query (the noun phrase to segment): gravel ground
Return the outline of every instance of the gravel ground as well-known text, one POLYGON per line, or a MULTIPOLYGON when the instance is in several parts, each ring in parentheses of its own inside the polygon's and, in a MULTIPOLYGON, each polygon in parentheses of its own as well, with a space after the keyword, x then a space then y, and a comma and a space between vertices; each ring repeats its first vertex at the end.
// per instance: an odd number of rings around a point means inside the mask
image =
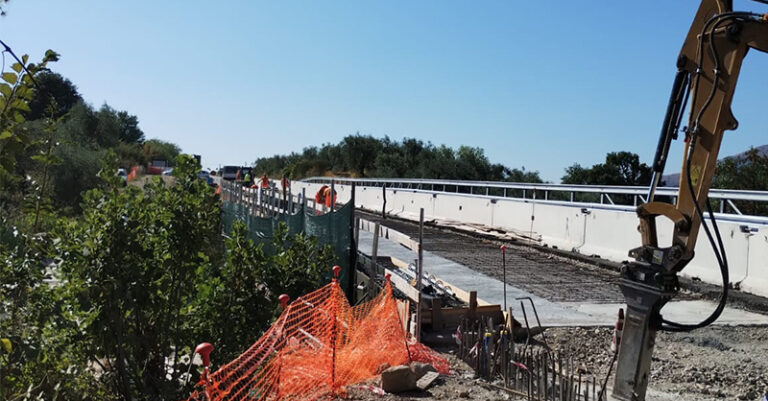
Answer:
MULTIPOLYGON (((456 357, 451 350, 442 353, 450 362, 452 375, 441 375, 427 390, 396 394, 376 395, 367 390, 359 389, 349 389, 347 399, 351 400, 374 401, 410 400, 429 401, 437 400, 446 401, 487 400, 523 400, 505 391, 494 387, 484 380, 474 378, 474 372, 468 365, 456 357)), ((380 380, 375 379, 365 383, 374 386, 380 386, 380 380)))
MULTIPOLYGON (((761 400, 768 389, 768 328, 743 326, 711 326, 689 333, 673 333, 663 332, 658 335, 651 368, 650 388, 659 392, 675 396, 674 400, 761 400)), ((609 350, 612 329, 557 328, 546 331, 547 338, 553 349, 572 355, 583 362, 583 369, 603 378, 612 355, 609 350)), ((611 377, 609 385, 614 381, 611 377)))
MULTIPOLYGON (((652 371, 647 400, 676 401, 761 400, 768 388, 768 327, 754 327, 713 326, 690 333, 662 333, 658 335, 652 365, 652 371)), ((365 390, 355 389, 349 390, 348 399, 368 401, 379 400, 425 400, 462 401, 470 399, 479 400, 514 400, 523 399, 499 389, 480 379, 475 379, 472 369, 453 355, 453 351, 447 351, 442 354, 450 361, 453 375, 440 377, 428 390, 399 394, 375 395, 365 390)), ((577 365, 585 378, 594 375, 599 378, 604 378, 612 355, 609 350, 612 329, 604 328, 559 328, 546 330, 547 341, 554 351, 571 355, 581 363, 577 365)), ((379 386, 378 380, 372 380, 368 384, 379 386)), ((612 387, 613 379, 612 375, 607 384, 612 387)))

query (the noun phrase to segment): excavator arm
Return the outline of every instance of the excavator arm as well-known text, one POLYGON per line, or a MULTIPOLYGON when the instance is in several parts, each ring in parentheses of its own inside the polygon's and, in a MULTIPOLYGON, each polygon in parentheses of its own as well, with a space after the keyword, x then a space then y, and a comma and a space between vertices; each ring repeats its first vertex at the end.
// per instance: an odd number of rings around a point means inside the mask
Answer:
MULTIPOLYGON (((645 399, 656 332, 661 329, 685 331, 705 325, 716 319, 724 306, 728 287, 727 260, 716 250, 725 282, 723 298, 715 313, 699 325, 685 325, 664 320, 660 313, 663 306, 676 295, 679 289, 677 275, 694 257, 694 249, 708 203, 708 196, 724 131, 736 129, 738 124, 731 111, 731 105, 743 59, 751 48, 768 53, 768 23, 765 16, 747 12, 733 12, 731 0, 702 0, 677 62, 677 70, 653 165, 653 178, 646 203, 637 208, 642 245, 628 253, 636 260, 625 265, 621 272, 620 286, 628 304, 612 396, 614 400, 641 401, 645 399), (676 204, 654 201, 654 194, 665 166, 671 142, 682 129, 685 145, 676 204), (672 244, 667 247, 659 247, 656 219, 663 216, 673 222, 672 244), (690 111, 686 126, 681 129, 686 108, 690 111)), ((706 225, 704 229, 713 246, 721 242, 714 226, 715 236, 706 225)))

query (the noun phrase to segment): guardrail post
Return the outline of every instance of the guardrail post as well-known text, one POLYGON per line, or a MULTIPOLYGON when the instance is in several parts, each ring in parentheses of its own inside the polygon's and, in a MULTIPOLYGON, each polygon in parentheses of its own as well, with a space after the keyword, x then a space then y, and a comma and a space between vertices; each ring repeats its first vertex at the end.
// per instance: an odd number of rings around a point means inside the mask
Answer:
POLYGON ((382 219, 386 219, 386 184, 382 184, 382 210, 381 215, 382 219))

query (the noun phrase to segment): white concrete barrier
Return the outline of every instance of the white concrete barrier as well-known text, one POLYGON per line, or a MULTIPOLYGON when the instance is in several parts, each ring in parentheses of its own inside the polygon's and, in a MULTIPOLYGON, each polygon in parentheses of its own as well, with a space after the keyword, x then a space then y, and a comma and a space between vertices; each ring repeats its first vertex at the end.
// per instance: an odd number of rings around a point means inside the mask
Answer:
MULTIPOLYGON (((542 244, 587 255, 595 255, 616 262, 628 260, 627 251, 641 245, 640 235, 637 230, 638 220, 633 207, 509 198, 407 189, 387 188, 386 193, 386 213, 417 221, 420 208, 424 208, 426 220, 436 219, 483 225, 492 228, 533 234, 542 244)), ((718 223, 728 259, 731 283, 747 292, 768 297, 768 218, 744 217, 718 214, 718 223)), ((702 228, 698 237, 695 257, 683 271, 683 275, 698 278, 707 283, 720 284, 720 271, 708 239, 702 228)), ((382 187, 357 187, 354 206, 373 211, 381 211, 383 204, 382 187)), ((670 221, 658 219, 659 243, 663 246, 671 245, 672 225, 670 221)), ((308 199, 323 185, 297 181, 293 185, 295 194, 305 187, 308 199)), ((337 201, 343 203, 350 199, 351 186, 336 184, 337 201)))

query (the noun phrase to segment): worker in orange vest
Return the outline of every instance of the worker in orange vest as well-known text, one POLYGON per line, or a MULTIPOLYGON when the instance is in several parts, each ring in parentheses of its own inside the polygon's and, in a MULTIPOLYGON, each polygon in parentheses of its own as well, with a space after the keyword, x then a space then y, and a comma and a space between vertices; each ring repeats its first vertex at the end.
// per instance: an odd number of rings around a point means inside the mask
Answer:
POLYGON ((285 174, 284 176, 283 174, 281 181, 281 183, 284 194, 287 193, 287 192, 290 187, 290 181, 285 174))
POLYGON ((325 206, 330 208, 332 204, 335 204, 336 198, 336 191, 333 191, 333 195, 331 195, 331 189, 328 185, 323 185, 317 192, 315 195, 315 202, 318 204, 324 204, 325 206))
POLYGON ((269 186, 269 179, 266 173, 264 173, 261 178, 261 188, 264 189, 268 188, 269 186))
POLYGON ((320 187, 320 188, 316 193, 314 198, 316 204, 323 204, 325 201, 325 194, 327 188, 328 188, 327 184, 320 187))

